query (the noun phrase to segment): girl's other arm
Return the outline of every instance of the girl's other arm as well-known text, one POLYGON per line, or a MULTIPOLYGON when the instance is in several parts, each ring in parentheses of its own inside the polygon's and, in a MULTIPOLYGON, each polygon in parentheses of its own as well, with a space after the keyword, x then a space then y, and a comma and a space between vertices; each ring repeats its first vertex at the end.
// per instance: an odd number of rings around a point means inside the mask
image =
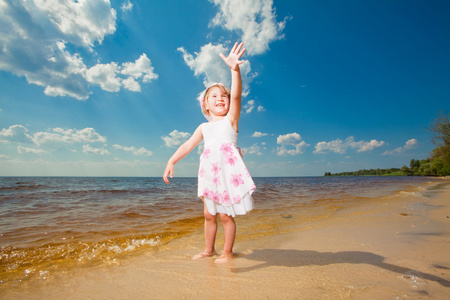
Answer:
POLYGON ((164 181, 168 184, 170 183, 167 177, 173 178, 174 169, 174 165, 178 162, 188 154, 199 144, 203 137, 201 129, 202 125, 200 125, 195 131, 193 135, 182 145, 181 145, 169 160, 165 170, 163 176, 164 181))

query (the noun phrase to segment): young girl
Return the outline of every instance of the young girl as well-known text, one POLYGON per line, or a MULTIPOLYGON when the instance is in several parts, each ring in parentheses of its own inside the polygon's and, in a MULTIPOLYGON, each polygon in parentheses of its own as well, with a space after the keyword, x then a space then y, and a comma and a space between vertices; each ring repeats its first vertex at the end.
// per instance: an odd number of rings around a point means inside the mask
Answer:
POLYGON ((240 148, 237 147, 238 124, 241 110, 241 100, 242 84, 239 64, 243 62, 239 60, 245 51, 242 44, 235 44, 227 58, 220 52, 220 56, 231 69, 232 82, 231 91, 221 84, 216 83, 208 87, 201 95, 199 99, 202 112, 209 122, 200 125, 188 141, 181 145, 168 162, 163 177, 165 182, 169 184, 168 176, 173 179, 174 165, 189 153, 204 139, 204 150, 201 156, 198 177, 198 196, 203 199, 204 206, 205 228, 205 247, 204 251, 194 256, 193 260, 217 255, 215 248, 215 241, 217 230, 217 213, 219 213, 224 229, 225 242, 223 251, 221 256, 214 261, 218 263, 225 263, 233 257, 233 248, 236 232, 235 215, 243 215, 253 209, 253 200, 251 196, 256 187, 242 160, 240 148))

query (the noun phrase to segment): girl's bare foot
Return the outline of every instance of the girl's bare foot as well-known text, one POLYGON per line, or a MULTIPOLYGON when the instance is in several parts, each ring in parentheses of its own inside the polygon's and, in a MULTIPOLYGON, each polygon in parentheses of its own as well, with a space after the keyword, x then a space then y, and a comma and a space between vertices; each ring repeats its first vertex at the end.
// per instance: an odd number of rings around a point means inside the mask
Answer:
POLYGON ((229 253, 227 254, 223 254, 218 257, 215 261, 215 263, 221 264, 229 262, 234 257, 233 253, 229 253))
POLYGON ((192 259, 193 260, 195 260, 203 258, 210 257, 218 254, 215 251, 211 252, 204 251, 200 253, 193 256, 192 259))

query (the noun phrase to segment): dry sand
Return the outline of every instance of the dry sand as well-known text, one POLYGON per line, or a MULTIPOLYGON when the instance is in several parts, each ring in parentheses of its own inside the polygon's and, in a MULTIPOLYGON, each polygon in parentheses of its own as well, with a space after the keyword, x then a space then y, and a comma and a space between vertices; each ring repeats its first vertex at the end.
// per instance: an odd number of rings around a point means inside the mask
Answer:
POLYGON ((0 291, 1 299, 217 299, 221 298, 232 299, 450 299, 450 185, 446 185, 428 199, 413 192, 392 199, 374 200, 347 206, 327 218, 312 221, 289 233, 273 235, 251 240, 238 240, 235 247, 238 256, 226 265, 217 265, 212 258, 192 262, 189 258, 201 249, 203 239, 201 231, 188 238, 177 239, 155 252, 145 254, 116 265, 79 270, 44 280, 23 283, 20 289, 0 291))

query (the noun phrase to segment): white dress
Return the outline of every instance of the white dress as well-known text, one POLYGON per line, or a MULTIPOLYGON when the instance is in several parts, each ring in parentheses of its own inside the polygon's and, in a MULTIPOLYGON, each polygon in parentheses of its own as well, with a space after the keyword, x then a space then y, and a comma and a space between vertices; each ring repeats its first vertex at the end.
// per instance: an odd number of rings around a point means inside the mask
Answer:
POLYGON ((237 147, 237 135, 227 116, 222 119, 215 122, 204 123, 202 126, 202 131, 204 142, 204 150, 200 158, 200 162, 198 178, 198 197, 203 197, 207 208, 210 214, 223 213, 234 217, 236 215, 243 215, 254 208, 252 194, 256 187, 242 159, 240 148, 237 147))

